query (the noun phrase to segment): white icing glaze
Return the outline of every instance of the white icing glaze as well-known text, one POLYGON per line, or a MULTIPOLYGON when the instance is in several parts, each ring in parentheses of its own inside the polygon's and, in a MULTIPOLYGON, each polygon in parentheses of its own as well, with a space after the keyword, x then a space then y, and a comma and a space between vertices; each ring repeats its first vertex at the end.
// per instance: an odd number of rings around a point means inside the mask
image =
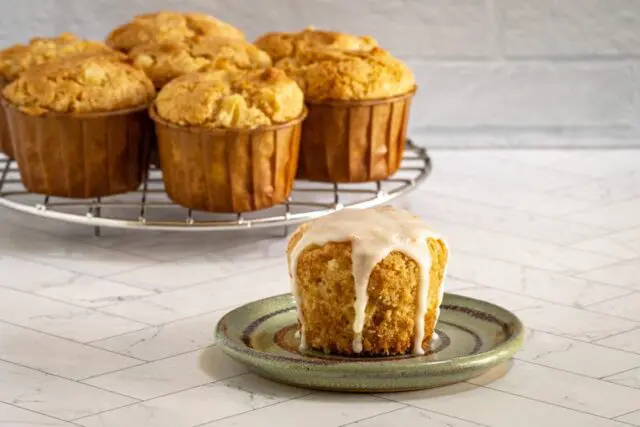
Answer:
MULTIPOLYGON (((352 345, 353 351, 359 354, 362 350, 362 335, 365 319, 365 312, 368 300, 367 289, 370 275, 375 266, 393 251, 399 251, 414 259, 418 264, 420 272, 420 281, 418 289, 418 305, 415 315, 415 327, 413 347, 413 354, 424 354, 422 343, 424 336, 424 317, 427 311, 428 295, 430 287, 431 256, 426 242, 428 238, 441 239, 414 215, 406 211, 387 207, 360 210, 345 209, 311 222, 290 254, 290 269, 292 292, 295 297, 298 309, 297 313, 300 326, 300 350, 307 349, 303 315, 300 302, 296 276, 298 256, 310 245, 322 246, 330 242, 352 241, 352 272, 355 284, 355 298, 354 305, 355 315, 353 326, 354 335, 352 345)), ((440 288, 439 303, 442 299, 443 287, 440 288)))

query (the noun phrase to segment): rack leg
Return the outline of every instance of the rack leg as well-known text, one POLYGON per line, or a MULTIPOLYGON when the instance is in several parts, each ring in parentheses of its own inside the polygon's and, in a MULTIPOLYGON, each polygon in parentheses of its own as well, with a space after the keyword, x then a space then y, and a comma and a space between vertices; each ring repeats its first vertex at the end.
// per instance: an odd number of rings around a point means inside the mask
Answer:
MULTIPOLYGON (((100 202, 101 202, 100 198, 97 198, 97 202, 98 202, 97 206, 95 208, 94 213, 95 217, 100 218, 101 214, 101 209, 100 202)), ((95 226, 94 229, 94 236, 96 237, 100 237, 101 235, 101 230, 100 226, 95 226)))

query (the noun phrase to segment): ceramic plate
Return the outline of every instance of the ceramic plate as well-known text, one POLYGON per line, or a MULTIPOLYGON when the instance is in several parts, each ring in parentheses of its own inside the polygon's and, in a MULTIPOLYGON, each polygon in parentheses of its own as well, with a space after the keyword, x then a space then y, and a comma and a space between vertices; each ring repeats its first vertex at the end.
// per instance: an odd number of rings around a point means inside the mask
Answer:
POLYGON ((452 294, 445 294, 436 328, 439 337, 432 342, 431 349, 423 356, 406 355, 387 357, 350 357, 330 355, 313 351, 298 352, 299 340, 295 337, 296 321, 295 301, 290 293, 253 302, 238 308, 225 315, 217 325, 216 339, 225 352, 234 359, 245 364, 256 373, 273 380, 302 387, 325 390, 359 392, 384 392, 410 390, 440 386, 470 379, 507 360, 516 352, 523 342, 523 326, 519 319, 512 313, 498 306, 478 300, 452 294))

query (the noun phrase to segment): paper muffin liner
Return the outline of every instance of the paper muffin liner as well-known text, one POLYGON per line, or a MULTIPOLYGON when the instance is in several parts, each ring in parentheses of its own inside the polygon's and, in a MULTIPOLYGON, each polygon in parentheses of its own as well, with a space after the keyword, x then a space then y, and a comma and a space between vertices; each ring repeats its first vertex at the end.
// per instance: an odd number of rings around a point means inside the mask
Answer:
POLYGON ((2 99, 7 116, 16 159, 18 164, 23 185, 31 192, 59 197, 88 198, 107 196, 136 190, 140 184, 146 168, 144 161, 148 150, 148 137, 151 126, 146 106, 112 112, 79 114, 49 113, 39 116, 27 114, 6 100, 2 99))
POLYGON ((373 181, 385 179, 397 171, 403 156, 411 100, 416 89, 402 95, 378 100, 306 102, 309 112, 302 129, 299 178, 315 181, 344 183, 373 181))
MULTIPOLYGON (((13 158, 14 154, 9 132, 9 128, 4 107, 1 103, 0 105, 0 153, 6 154, 5 155, 10 158, 13 158)), ((0 77, 0 95, 4 88, 7 84, 6 80, 0 77)))
POLYGON ((264 209, 284 202, 291 193, 297 170, 302 122, 307 112, 287 123, 253 129, 220 129, 200 127, 183 127, 169 123, 157 115, 154 106, 148 109, 154 122, 166 192, 173 201, 189 209, 223 213, 239 213, 264 209))

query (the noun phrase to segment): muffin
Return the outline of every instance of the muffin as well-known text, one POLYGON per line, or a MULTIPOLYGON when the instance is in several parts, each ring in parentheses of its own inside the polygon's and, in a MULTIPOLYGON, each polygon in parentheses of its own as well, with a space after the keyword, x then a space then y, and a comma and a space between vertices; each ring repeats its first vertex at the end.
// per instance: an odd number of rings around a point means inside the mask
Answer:
POLYGON ((269 55, 254 45, 243 40, 220 37, 202 37, 177 42, 147 43, 134 47, 129 54, 134 66, 144 70, 158 88, 160 88, 175 78, 188 73, 200 71, 208 71, 222 69, 251 69, 266 68, 272 65, 269 55))
POLYGON ((262 209, 284 202, 291 192, 297 168, 301 123, 305 113, 302 90, 283 71, 273 68, 261 70, 224 70, 187 74, 168 83, 160 92, 150 111, 155 127, 165 188, 173 201, 187 208, 215 212, 244 212, 262 209))
POLYGON ((81 198, 105 196, 135 190, 139 184, 143 175, 142 160, 147 148, 147 138, 149 123, 146 107, 155 95, 153 84, 142 71, 122 62, 114 55, 84 55, 59 60, 30 68, 3 90, 3 102, 7 116, 16 159, 20 169, 22 182, 29 191, 54 196, 81 198))
POLYGON ((163 11, 155 13, 138 15, 130 22, 122 25, 113 30, 106 39, 106 44, 115 49, 126 53, 138 45, 150 42, 180 42, 202 36, 214 36, 244 39, 244 34, 238 29, 229 24, 209 15, 198 13, 187 13, 163 11))
POLYGON ((369 51, 378 46, 377 41, 371 37, 367 36, 359 36, 338 32, 319 30, 309 27, 302 31, 293 33, 277 32, 273 32, 265 34, 258 38, 255 43, 258 47, 268 53, 275 62, 287 57, 293 57, 300 53, 310 49, 321 48, 329 48, 337 50, 350 51, 369 51))
POLYGON ((309 114, 304 124, 301 143, 300 177, 315 181, 336 182, 365 182, 385 179, 398 170, 403 154, 411 99, 416 89, 414 76, 409 67, 379 47, 368 51, 345 51, 330 49, 314 49, 301 52, 296 56, 282 59, 275 65, 286 71, 303 89, 309 114))
POLYGON ((335 354, 391 355, 407 353, 424 354, 433 336, 443 294, 443 283, 448 255, 446 243, 416 217, 409 212, 386 206, 372 209, 345 209, 302 225, 291 237, 288 243, 287 254, 293 291, 298 309, 301 349, 309 348, 335 354))
MULTIPOLYGON (((102 43, 81 39, 69 33, 64 33, 56 37, 50 38, 33 38, 27 45, 17 44, 0 51, 0 92, 7 85, 30 67, 62 58, 83 54, 115 54, 117 53, 102 43)), ((5 114, 0 107, 0 151, 13 158, 13 150, 6 121, 5 114)))

